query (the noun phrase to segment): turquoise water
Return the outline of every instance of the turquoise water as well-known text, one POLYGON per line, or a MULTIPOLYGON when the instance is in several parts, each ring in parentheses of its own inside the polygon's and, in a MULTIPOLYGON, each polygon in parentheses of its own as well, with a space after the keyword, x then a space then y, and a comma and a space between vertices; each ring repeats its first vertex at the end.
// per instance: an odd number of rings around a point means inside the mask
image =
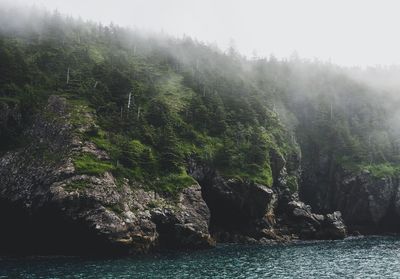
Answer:
POLYGON ((293 278, 400 278, 400 238, 382 237, 349 239, 342 241, 330 241, 312 242, 284 245, 263 246, 253 245, 220 245, 215 249, 189 253, 185 252, 130 258, 106 259, 95 259, 76 257, 37 257, 13 259, 7 258, 0 258, 0 278, 149 278, 293 278))

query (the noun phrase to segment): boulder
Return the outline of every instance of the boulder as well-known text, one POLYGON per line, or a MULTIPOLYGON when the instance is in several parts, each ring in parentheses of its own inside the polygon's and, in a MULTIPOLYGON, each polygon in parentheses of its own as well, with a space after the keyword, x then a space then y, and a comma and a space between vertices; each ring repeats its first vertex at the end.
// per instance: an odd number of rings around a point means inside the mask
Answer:
POLYGON ((287 226, 291 229, 292 233, 298 234, 302 239, 344 239, 347 235, 347 230, 343 220, 339 211, 325 215, 312 213, 310 206, 298 201, 293 201, 288 204, 288 208, 290 213, 286 222, 287 226))

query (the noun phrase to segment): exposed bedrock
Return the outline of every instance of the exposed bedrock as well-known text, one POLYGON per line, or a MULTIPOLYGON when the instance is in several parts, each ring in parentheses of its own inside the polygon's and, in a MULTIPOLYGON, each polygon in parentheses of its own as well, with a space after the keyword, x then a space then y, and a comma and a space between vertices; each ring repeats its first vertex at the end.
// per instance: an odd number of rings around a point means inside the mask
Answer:
MULTIPOLYGON (((311 211, 311 207, 299 201, 296 195, 291 193, 287 186, 287 178, 286 162, 282 156, 278 158, 271 158, 273 174, 275 183, 272 188, 255 183, 234 179, 225 179, 217 172, 206 166, 202 166, 191 160, 189 171, 201 185, 204 199, 210 209, 211 215, 210 229, 211 233, 219 242, 258 242, 285 241, 298 238, 305 239, 338 239, 346 237, 346 228, 339 212, 323 215, 315 214, 311 211)), ((278 156, 275 152, 270 156, 278 156)))
MULTIPOLYGON (((69 114, 65 98, 51 97, 44 116, 38 118, 25 136, 31 141, 29 145, 17 151, 9 152, 0 158, 0 251, 6 253, 16 252, 29 253, 105 254, 118 253, 143 253, 156 249, 171 248, 188 248, 193 249, 211 247, 215 244, 208 232, 209 211, 201 195, 200 187, 196 184, 186 189, 173 200, 160 196, 153 192, 144 190, 142 186, 126 180, 118 184, 110 172, 105 172, 99 176, 78 174, 72 161, 73 157, 84 152, 91 154, 100 160, 106 160, 107 155, 91 143, 82 140, 74 134, 68 120, 69 114)), ((79 127, 83 130, 88 127, 79 127)))
POLYGON ((78 135, 91 128, 91 114, 82 115, 87 119, 78 128, 70 124, 71 113, 65 99, 53 96, 49 100, 46 111, 34 121, 32 127, 23 134, 30 142, 25 147, 5 154, 0 158, 0 251, 4 253, 97 254, 132 254, 164 249, 200 249, 215 246, 215 240, 222 242, 242 242, 267 243, 273 241, 287 241, 293 239, 334 239, 346 237, 346 230, 339 212, 322 215, 314 214, 309 206, 298 200, 296 192, 289 188, 289 176, 298 177, 299 158, 290 158, 289 162, 276 152, 271 151, 270 158, 274 183, 271 187, 243 180, 225 178, 215 170, 192 159, 188 163, 188 171, 198 181, 174 197, 163 196, 147 189, 139 183, 125 179, 118 180, 108 171, 94 175, 82 174, 75 169, 74 158, 84 153, 106 163, 109 158, 108 153, 78 135))
POLYGON ((333 204, 337 209, 342 211, 344 218, 349 225, 351 229, 363 233, 373 233, 400 232, 400 201, 399 182, 398 178, 392 177, 386 177, 378 178, 374 177, 368 172, 364 172, 356 175, 349 175, 341 177, 339 182, 335 185, 334 191, 333 204))
POLYGON ((329 160, 322 156, 320 160, 311 167, 305 167, 303 174, 303 181, 300 191, 300 195, 304 201, 310 203, 317 212, 324 213, 328 211, 340 211, 346 224, 350 232, 366 234, 400 233, 400 191, 399 178, 387 176, 377 177, 368 171, 354 172, 342 170, 340 167, 329 166, 329 160))

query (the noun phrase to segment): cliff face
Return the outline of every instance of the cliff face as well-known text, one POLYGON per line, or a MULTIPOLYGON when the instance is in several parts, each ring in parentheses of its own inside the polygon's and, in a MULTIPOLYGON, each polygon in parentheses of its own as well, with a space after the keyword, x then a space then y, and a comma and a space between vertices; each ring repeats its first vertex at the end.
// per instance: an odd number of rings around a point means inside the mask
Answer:
POLYGON ((354 174, 346 174, 336 178, 338 182, 334 187, 333 205, 343 212, 343 216, 353 231, 354 229, 363 233, 375 233, 396 232, 400 231, 400 221, 399 180, 395 177, 382 177, 378 178, 373 176, 370 172, 365 172, 354 174))
POLYGON ((288 164, 285 159, 272 152, 271 157, 273 175, 275 179, 274 187, 270 188, 256 183, 234 179, 225 179, 218 173, 206 167, 192 166, 190 172, 202 187, 203 196, 211 212, 210 232, 219 242, 256 242, 267 243, 273 241, 284 241, 296 239, 336 239, 345 238, 347 231, 339 212, 323 215, 313 213, 311 207, 298 200, 297 193, 291 193, 288 186, 286 165, 288 164))
POLYGON ((313 214, 310 207, 301 202, 289 191, 286 179, 286 160, 271 153, 273 175, 276 179, 273 188, 236 179, 225 179, 209 167, 200 165, 194 160, 189 163, 188 172, 200 183, 186 188, 173 198, 160 195, 135 182, 126 179, 118 180, 107 170, 94 174, 81 173, 75 159, 85 153, 107 166, 108 154, 89 141, 78 136, 93 125, 93 115, 87 112, 80 112, 78 125, 71 120, 75 117, 71 108, 63 98, 54 96, 49 99, 47 107, 37 118, 32 126, 24 135, 30 143, 17 151, 10 151, 0 158, 0 220, 3 228, 0 233, 0 245, 5 252, 44 253, 142 253, 161 248, 192 249, 212 247, 216 241, 257 242, 280 241, 299 238, 308 239, 342 238, 347 234, 339 213, 324 215, 313 214))
POLYGON ((322 164, 317 164, 317 169, 304 171, 306 174, 300 192, 303 200, 310 203, 319 212, 324 212, 337 210, 342 213, 344 221, 348 225, 350 232, 366 234, 377 233, 397 233, 400 231, 399 186, 399 180, 397 176, 392 176, 388 175, 377 177, 367 170, 361 171, 354 171, 344 170, 339 167, 328 167, 328 160, 322 160, 322 164))

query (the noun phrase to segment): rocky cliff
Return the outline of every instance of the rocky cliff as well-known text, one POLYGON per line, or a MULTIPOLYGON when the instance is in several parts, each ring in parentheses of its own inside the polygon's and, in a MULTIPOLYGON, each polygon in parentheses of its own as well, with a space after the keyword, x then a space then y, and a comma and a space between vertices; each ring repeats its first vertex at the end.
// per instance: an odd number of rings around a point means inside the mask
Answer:
POLYGON ((382 175, 378 176, 367 170, 356 171, 346 170, 340 167, 329 167, 327 160, 317 165, 315 170, 304 170, 304 179, 300 191, 301 196, 303 200, 311 204, 316 211, 322 213, 336 210, 341 212, 350 232, 357 234, 369 234, 398 233, 400 230, 400 209, 399 178, 395 175, 382 175))
POLYGON ((275 182, 272 189, 256 183, 235 179, 226 179, 210 167, 201 165, 192 158, 188 164, 188 171, 197 182, 181 191, 176 197, 164 196, 148 189, 142 184, 126 179, 118 180, 106 169, 99 174, 81 173, 74 158, 84 155, 92 157, 106 166, 109 155, 92 142, 80 136, 94 125, 93 115, 81 108, 72 107, 64 98, 52 96, 45 110, 34 120, 32 126, 23 134, 29 144, 22 148, 8 152, 0 158, 0 220, 2 227, 0 234, 0 245, 5 252, 52 253, 142 253, 158 249, 195 249, 211 247, 217 242, 258 242, 285 241, 293 239, 333 239, 346 237, 346 230, 339 212, 325 215, 313 214, 310 207, 301 202, 289 191, 286 179, 286 159, 271 153, 275 182), (80 121, 74 121, 77 112, 80 121))
POLYGON ((272 241, 286 241, 296 239, 340 239, 345 237, 347 233, 346 228, 339 212, 323 215, 313 213, 311 207, 298 200, 297 193, 291 193, 287 184, 287 172, 285 159, 272 152, 271 159, 275 185, 271 188, 256 183, 234 179, 225 179, 218 173, 206 167, 192 166, 189 173, 198 181, 202 188, 204 198, 211 211, 210 230, 218 242, 235 242, 268 243, 272 241))
POLYGON ((343 212, 343 216, 349 225, 351 230, 357 231, 361 233, 377 233, 400 232, 400 206, 399 181, 397 177, 392 177, 388 176, 382 177, 375 177, 369 171, 364 171, 359 173, 345 173, 337 174, 336 183, 333 189, 333 197, 332 202, 334 207, 343 212))
MULTIPOLYGON (((76 129, 85 130, 87 126, 74 127, 70 124, 71 112, 64 98, 52 97, 45 111, 34 123, 24 136, 29 138, 30 144, 18 151, 6 153, 0 160, 0 190, 2 230, 0 244, 6 250, 13 251, 17 248, 23 251, 56 253, 54 252, 127 253, 145 252, 157 247, 171 246, 177 248, 213 247, 214 243, 208 231, 209 211, 201 196, 200 188, 197 184, 187 188, 173 201, 164 198, 151 191, 145 191, 141 185, 130 185, 127 180, 118 183, 109 171, 98 175, 79 174, 73 162, 73 158, 83 153, 92 155, 101 160, 107 161, 107 155, 104 151, 97 149, 93 143, 81 140, 75 133, 76 129)), ((89 115, 82 115, 79 117, 92 117, 89 115)))

